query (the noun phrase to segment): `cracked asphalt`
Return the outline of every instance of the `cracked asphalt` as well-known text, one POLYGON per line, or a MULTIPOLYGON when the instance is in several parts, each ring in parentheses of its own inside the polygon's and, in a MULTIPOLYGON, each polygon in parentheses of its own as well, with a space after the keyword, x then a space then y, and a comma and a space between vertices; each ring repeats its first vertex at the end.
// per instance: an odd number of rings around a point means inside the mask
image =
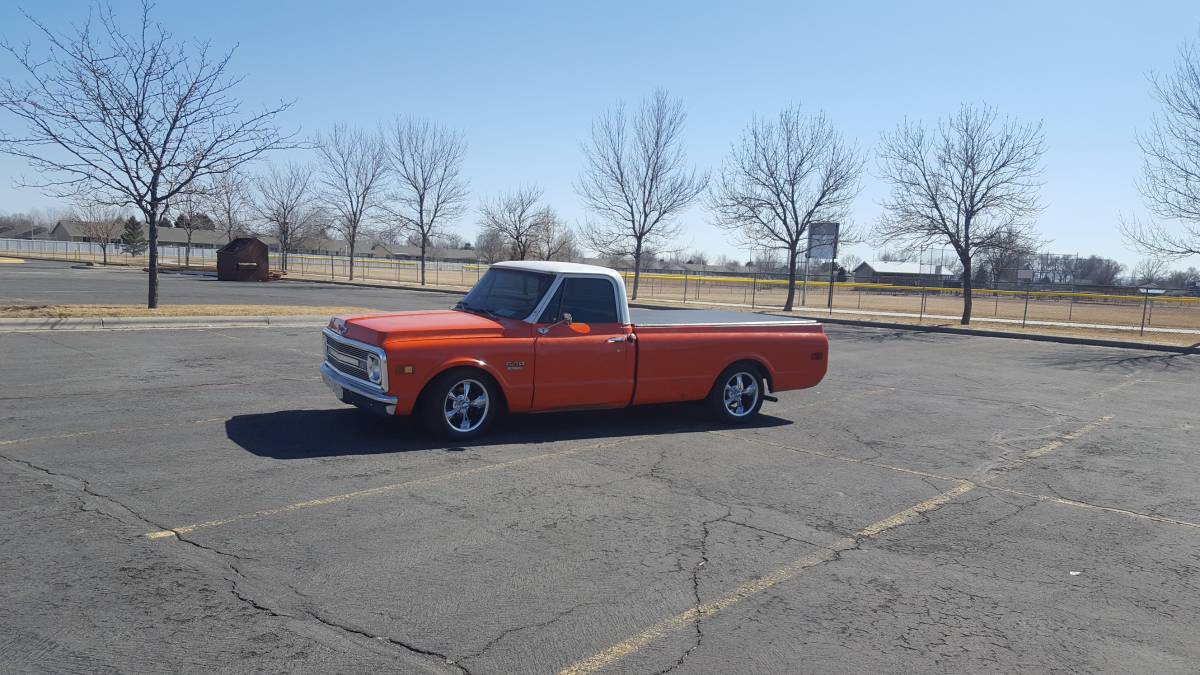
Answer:
MULTIPOLYGON (((0 333, 0 671, 17 673, 310 672, 548 673, 1009 672, 1195 672, 1200 659, 1200 435, 1196 428, 1200 357, 877 329, 830 327, 831 361, 828 379, 815 390, 785 393, 749 428, 714 427, 692 406, 514 417, 477 445, 449 448, 400 421, 376 420, 333 400, 315 373, 321 345, 316 330, 287 328, 0 333)), ((445 298, 394 291, 379 301, 393 307, 445 298)), ((313 304, 332 304, 312 289, 313 304)))

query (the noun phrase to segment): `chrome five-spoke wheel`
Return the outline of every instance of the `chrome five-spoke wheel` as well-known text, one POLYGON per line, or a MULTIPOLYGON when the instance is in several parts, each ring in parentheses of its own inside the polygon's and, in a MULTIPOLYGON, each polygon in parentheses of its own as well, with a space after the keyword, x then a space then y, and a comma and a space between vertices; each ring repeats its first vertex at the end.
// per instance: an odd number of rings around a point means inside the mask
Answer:
POLYGON ((470 433, 479 428, 487 419, 490 408, 490 401, 487 387, 475 379, 463 379, 452 385, 447 392, 443 404, 443 414, 446 424, 452 429, 460 433, 470 433))
POLYGON ((725 381, 723 392, 724 406, 729 415, 740 418, 754 413, 757 409, 757 405, 760 394, 757 375, 744 371, 739 371, 725 381))
POLYGON ((742 361, 732 364, 719 375, 714 383, 707 400, 709 408, 716 416, 717 420, 729 424, 737 424, 744 423, 754 418, 762 406, 766 392, 766 382, 760 369, 754 363, 742 361))

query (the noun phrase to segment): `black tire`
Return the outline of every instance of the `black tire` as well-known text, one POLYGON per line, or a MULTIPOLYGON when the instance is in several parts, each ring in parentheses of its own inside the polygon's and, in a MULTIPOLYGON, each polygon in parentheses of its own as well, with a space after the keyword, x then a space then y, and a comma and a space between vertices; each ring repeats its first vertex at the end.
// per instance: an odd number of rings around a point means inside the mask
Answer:
POLYGON ((765 383, 761 370, 757 365, 749 362, 739 362, 729 366, 718 376, 706 401, 709 410, 721 422, 727 424, 743 424, 754 418, 759 412, 764 401, 765 383), (743 393, 735 399, 733 389, 740 385, 743 393), (727 400, 727 386, 731 391, 727 400))
POLYGON ((453 441, 473 439, 486 433, 501 412, 502 402, 498 387, 493 379, 483 371, 467 368, 460 368, 445 372, 435 378, 424 390, 419 406, 419 413, 423 426, 431 433, 453 441))

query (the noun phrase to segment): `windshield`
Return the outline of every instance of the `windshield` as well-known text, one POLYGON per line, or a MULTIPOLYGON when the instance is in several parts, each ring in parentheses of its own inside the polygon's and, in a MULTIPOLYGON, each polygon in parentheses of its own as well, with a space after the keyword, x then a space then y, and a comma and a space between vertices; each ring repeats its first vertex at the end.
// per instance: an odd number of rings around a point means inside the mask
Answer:
POLYGON ((531 313, 548 290, 554 279, 554 275, 520 270, 493 268, 487 272, 455 308, 461 310, 514 319, 524 319, 531 313))

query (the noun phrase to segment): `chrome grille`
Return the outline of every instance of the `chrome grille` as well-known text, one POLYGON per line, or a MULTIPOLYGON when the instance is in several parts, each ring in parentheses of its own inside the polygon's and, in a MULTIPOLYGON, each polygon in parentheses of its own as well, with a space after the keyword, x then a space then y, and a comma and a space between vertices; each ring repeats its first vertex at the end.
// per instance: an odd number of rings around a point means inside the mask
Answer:
POLYGON ((326 362, 335 369, 350 376, 368 381, 367 364, 368 351, 357 347, 339 342, 326 335, 325 342, 326 362))

